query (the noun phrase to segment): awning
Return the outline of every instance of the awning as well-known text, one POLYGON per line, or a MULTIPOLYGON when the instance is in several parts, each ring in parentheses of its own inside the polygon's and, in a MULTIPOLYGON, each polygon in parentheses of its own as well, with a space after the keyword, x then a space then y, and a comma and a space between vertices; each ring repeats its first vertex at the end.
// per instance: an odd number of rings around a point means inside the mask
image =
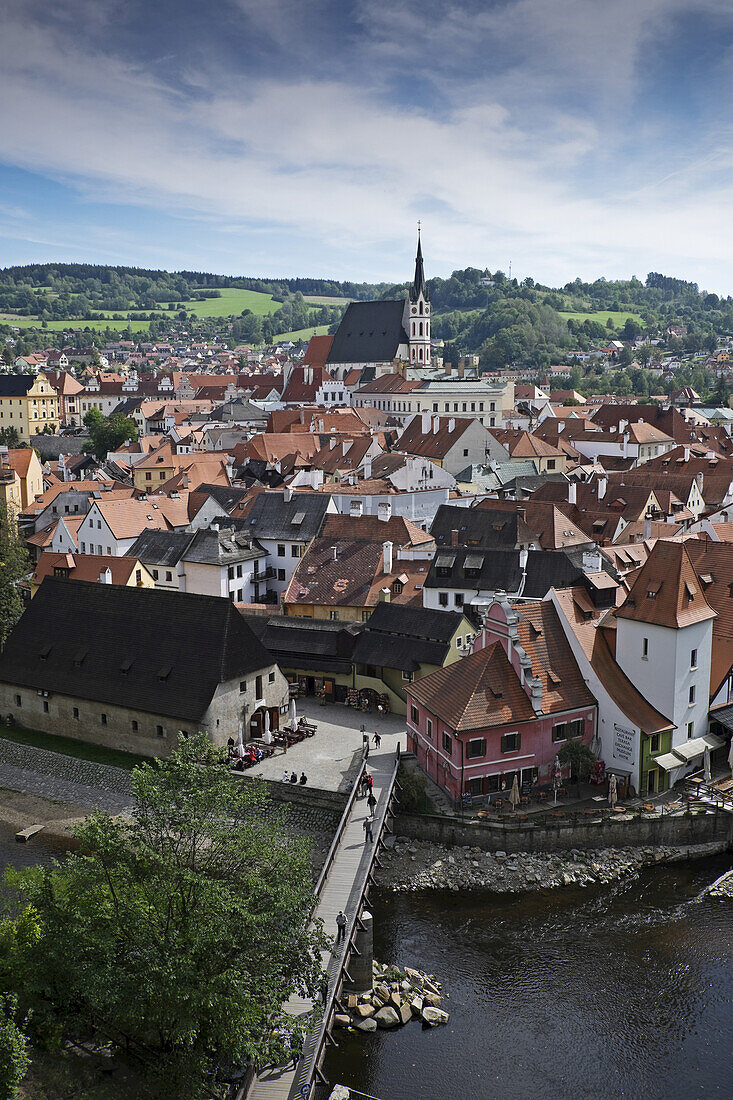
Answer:
POLYGON ((676 753, 668 753, 657 757, 654 760, 654 764, 659 766, 666 771, 671 771, 676 768, 684 766, 686 762, 674 754, 676 753))
POLYGON ((723 746, 724 742, 714 734, 707 734, 699 738, 693 739, 674 748, 672 752, 655 758, 655 763, 667 771, 671 771, 679 767, 686 766, 694 760, 703 756, 707 747, 712 751, 723 746))
POLYGON ((733 705, 729 705, 718 710, 711 711, 709 714, 710 719, 717 722, 726 729, 733 732, 733 705))

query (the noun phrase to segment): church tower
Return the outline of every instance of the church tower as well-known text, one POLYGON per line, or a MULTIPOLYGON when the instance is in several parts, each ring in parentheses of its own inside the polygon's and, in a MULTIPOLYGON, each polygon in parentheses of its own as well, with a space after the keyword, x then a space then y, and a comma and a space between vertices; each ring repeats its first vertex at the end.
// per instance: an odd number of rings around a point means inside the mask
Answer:
POLYGON ((431 357, 430 350, 430 307, 427 288, 425 280, 421 242, 420 229, 418 225, 418 239, 414 280, 410 290, 406 306, 405 328, 409 339, 409 363, 414 366, 426 366, 430 364, 431 357))

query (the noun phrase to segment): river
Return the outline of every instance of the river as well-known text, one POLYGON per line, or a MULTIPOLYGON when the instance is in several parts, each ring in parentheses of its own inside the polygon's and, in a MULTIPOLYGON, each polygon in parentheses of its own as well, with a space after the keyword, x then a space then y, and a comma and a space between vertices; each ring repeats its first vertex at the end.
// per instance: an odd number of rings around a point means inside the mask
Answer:
POLYGON ((416 1021, 397 1031, 363 1036, 337 1032, 338 1049, 329 1051, 324 1068, 330 1082, 347 1084, 381 1100, 451 1100, 642 1097, 646 1100, 731 1095, 733 1011, 733 902, 696 900, 701 890, 731 866, 730 857, 650 868, 634 881, 604 888, 562 890, 515 897, 468 894, 378 894, 374 905, 376 958, 433 972, 443 983, 450 1024, 425 1031, 416 1021))

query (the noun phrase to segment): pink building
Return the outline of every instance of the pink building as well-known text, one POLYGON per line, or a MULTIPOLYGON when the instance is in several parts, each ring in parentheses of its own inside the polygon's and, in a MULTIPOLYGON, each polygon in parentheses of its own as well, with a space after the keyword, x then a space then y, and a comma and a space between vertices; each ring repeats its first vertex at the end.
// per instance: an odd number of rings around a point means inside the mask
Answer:
POLYGON ((505 599, 495 601, 488 610, 483 631, 475 638, 473 653, 406 686, 408 749, 414 751, 420 765, 456 804, 464 793, 481 799, 511 788, 515 773, 521 786, 549 780, 551 766, 564 741, 577 737, 589 744, 597 729, 597 704, 576 663, 551 602, 527 601, 512 608, 505 599))

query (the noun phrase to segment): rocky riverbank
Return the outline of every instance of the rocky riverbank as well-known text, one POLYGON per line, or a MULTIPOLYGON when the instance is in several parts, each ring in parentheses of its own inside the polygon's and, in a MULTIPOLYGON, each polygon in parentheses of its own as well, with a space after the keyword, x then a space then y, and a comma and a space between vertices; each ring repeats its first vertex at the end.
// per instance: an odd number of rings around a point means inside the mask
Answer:
POLYGON ((396 892, 427 890, 484 890, 500 893, 515 893, 563 887, 583 887, 612 883, 637 874, 644 866, 712 855, 724 850, 725 846, 717 842, 685 847, 606 848, 597 850, 577 850, 555 853, 525 853, 487 852, 475 847, 448 847, 398 836, 393 846, 380 855, 383 865, 378 876, 379 884, 396 892))
POLYGON ((361 994, 348 994, 343 999, 343 1007, 348 1010, 334 1015, 334 1026, 364 1033, 374 1032, 378 1029, 393 1029, 416 1019, 428 1027, 447 1023, 450 1015, 441 1008, 443 997, 441 985, 433 975, 428 975, 409 967, 402 969, 373 962, 373 988, 361 994))

